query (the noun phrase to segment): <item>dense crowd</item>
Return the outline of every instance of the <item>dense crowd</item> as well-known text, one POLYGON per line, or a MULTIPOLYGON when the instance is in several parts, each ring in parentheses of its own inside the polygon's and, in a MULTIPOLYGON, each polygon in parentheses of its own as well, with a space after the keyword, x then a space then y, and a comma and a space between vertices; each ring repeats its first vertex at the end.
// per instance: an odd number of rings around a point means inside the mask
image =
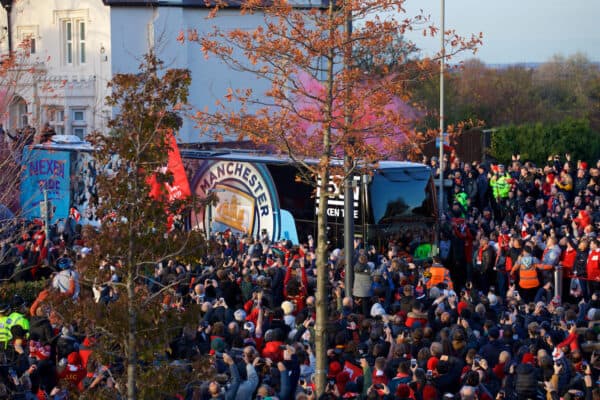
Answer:
MULTIPOLYGON (((600 399, 600 252, 596 236, 600 223, 600 163, 594 167, 553 156, 542 168, 514 157, 511 166, 463 162, 450 154, 441 173, 453 183, 447 187, 448 210, 442 222, 439 255, 423 258, 413 237, 391 237, 379 248, 355 240, 352 289, 344 287, 345 269, 343 249, 330 249, 328 258, 327 379, 325 399, 411 399, 416 400, 459 399, 600 399)), ((154 294, 170 286, 164 301, 165 313, 188 307, 199 308, 198 323, 174 336, 165 357, 182 365, 210 354, 214 376, 183 383, 179 399, 315 399, 315 318, 316 258, 313 238, 296 247, 288 241, 271 242, 265 232, 255 239, 222 232, 213 237, 220 250, 196 265, 179 263, 176 259, 157 265, 143 283, 154 294)), ((77 260, 92 251, 72 217, 63 226, 54 228, 50 247, 46 246, 42 227, 31 224, 17 241, 3 241, 2 279, 31 280, 47 275, 51 283, 30 306, 17 296, 9 305, 0 307, 0 342, 4 343, 6 361, 0 367, 0 399, 4 392, 22 393, 23 398, 64 398, 67 389, 87 393, 117 384, 118 367, 99 364, 93 356, 95 338, 77 331, 77 327, 54 319, 46 297, 52 290, 76 299, 80 291, 77 260)), ((99 266, 106 278, 93 286, 95 301, 108 307, 118 296, 119 267, 109 259, 99 266)), ((438 159, 425 160, 439 174, 438 159)))

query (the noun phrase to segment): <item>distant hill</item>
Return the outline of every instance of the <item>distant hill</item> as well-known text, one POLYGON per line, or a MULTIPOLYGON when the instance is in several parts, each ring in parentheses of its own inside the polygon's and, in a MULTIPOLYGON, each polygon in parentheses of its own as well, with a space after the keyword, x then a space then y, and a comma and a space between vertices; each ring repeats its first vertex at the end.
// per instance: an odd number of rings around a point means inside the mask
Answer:
MULTIPOLYGON (((526 68, 535 69, 536 69, 541 65, 546 63, 543 62, 525 62, 521 63, 488 63, 484 64, 489 68, 498 69, 503 69, 515 66, 522 66, 526 68)), ((600 69, 600 62, 595 62, 591 63, 593 64, 600 69)))

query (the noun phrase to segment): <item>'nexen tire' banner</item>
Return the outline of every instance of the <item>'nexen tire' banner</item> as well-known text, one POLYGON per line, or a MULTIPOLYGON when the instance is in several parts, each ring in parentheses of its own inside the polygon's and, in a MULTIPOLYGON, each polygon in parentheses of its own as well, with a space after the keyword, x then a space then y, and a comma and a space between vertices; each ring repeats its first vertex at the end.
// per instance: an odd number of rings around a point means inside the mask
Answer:
POLYGON ((44 191, 47 191, 47 195, 52 207, 52 222, 56 222, 58 219, 65 218, 69 215, 70 199, 70 153, 65 151, 39 150, 32 151, 27 147, 23 152, 23 167, 21 186, 21 203, 24 219, 40 218, 40 202, 44 200, 44 191))

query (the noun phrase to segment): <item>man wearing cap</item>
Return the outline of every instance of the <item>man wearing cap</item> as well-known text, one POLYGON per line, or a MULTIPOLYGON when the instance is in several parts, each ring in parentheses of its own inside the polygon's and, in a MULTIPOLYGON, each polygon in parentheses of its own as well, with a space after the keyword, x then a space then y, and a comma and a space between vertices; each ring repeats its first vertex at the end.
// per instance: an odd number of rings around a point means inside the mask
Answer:
POLYGON ((73 270, 73 262, 67 257, 61 257, 58 262, 58 267, 62 270, 57 274, 55 275, 52 281, 52 287, 57 290, 62 294, 68 297, 72 297, 75 301, 78 298, 80 290, 79 279, 79 273, 73 270))

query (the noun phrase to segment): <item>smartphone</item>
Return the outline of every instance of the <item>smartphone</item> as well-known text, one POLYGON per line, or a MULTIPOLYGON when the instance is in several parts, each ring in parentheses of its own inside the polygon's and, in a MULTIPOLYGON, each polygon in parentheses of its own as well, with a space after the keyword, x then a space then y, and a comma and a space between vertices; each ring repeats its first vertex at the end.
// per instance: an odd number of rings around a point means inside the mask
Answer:
POLYGON ((426 374, 426 378, 428 379, 432 379, 433 378, 433 374, 432 370, 427 370, 426 374))
POLYGON ((417 360, 415 359, 411 359, 411 368, 414 368, 417 364, 417 360))
POLYGON ((519 296, 519 294, 517 290, 514 290, 513 293, 514 298, 515 297, 519 296))

